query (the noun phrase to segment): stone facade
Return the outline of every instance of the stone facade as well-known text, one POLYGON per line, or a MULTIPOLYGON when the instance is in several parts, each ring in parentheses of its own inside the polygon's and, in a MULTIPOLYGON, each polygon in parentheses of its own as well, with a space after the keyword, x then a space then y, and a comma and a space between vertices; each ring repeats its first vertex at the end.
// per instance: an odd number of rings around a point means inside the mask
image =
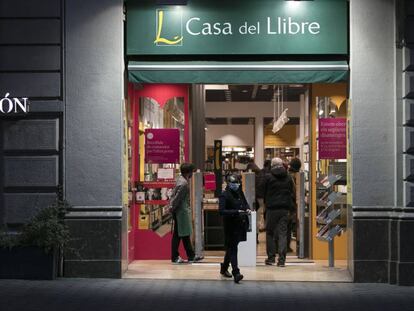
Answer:
POLYGON ((67 254, 64 271, 66 276, 91 277, 121 277, 123 268, 121 238, 123 233, 122 208, 122 110, 124 95, 123 25, 123 0, 79 1, 47 0, 0 0, 0 91, 10 93, 14 97, 30 97, 30 113, 24 117, 9 117, 1 119, 0 158, 0 223, 7 224, 9 228, 17 227, 35 213, 38 207, 46 206, 54 200, 59 186, 63 186, 66 199, 73 207, 67 220, 74 238, 72 247, 78 250, 78 254, 67 254))
MULTIPOLYGON (((59 186, 63 186, 66 199, 73 205, 67 221, 75 238, 72 246, 80 251, 78 255, 66 254, 65 275, 81 277, 121 277, 125 268, 126 256, 126 214, 122 207, 122 117, 122 106, 124 95, 124 4, 122 0, 30 0, 0 0, 0 97, 7 92, 16 97, 29 97, 31 101, 30 114, 24 117, 1 117, 0 125, 0 223, 14 229, 33 215, 37 207, 46 205, 54 199, 59 186)), ((414 252, 410 240, 414 233, 414 198, 411 193, 411 134, 413 130, 410 110, 414 102, 414 6, 408 1, 378 0, 350 1, 350 96, 352 107, 352 167, 353 209, 348 218, 350 223, 349 266, 356 282, 387 282, 405 285, 414 283, 414 252)), ((200 150, 193 150, 193 157, 201 158, 200 150)), ((194 88, 195 97, 200 96, 194 88)))

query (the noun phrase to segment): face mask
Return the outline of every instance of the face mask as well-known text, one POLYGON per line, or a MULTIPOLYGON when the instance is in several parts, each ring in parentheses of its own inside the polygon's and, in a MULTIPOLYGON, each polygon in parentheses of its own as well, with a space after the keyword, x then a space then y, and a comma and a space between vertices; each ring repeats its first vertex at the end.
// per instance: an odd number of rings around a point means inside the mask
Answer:
POLYGON ((234 191, 237 191, 239 189, 240 185, 241 184, 235 183, 229 183, 229 188, 234 191))

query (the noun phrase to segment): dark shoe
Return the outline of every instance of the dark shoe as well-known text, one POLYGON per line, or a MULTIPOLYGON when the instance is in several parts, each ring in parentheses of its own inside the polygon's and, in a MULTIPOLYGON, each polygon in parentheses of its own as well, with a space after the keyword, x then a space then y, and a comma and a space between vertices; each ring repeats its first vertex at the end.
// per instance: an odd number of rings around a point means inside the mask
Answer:
POLYGON ((277 266, 280 267, 285 267, 285 262, 283 261, 278 261, 277 266))
POLYGON ((287 252, 290 253, 294 252, 293 251, 293 248, 292 250, 289 246, 289 248, 287 248, 287 252))
POLYGON ((221 276, 227 278, 232 278, 232 275, 228 272, 227 268, 226 270, 223 263, 221 263, 220 266, 221 266, 220 271, 221 276))
POLYGON ((273 259, 274 260, 270 259, 266 259, 265 262, 266 265, 274 265, 275 264, 275 260, 273 259))
POLYGON ((195 256, 187 261, 190 263, 197 262, 198 262, 204 259, 204 257, 202 256, 195 256))
POLYGON ((242 274, 238 273, 239 274, 235 274, 234 277, 234 282, 238 284, 243 278, 244 276, 242 274))

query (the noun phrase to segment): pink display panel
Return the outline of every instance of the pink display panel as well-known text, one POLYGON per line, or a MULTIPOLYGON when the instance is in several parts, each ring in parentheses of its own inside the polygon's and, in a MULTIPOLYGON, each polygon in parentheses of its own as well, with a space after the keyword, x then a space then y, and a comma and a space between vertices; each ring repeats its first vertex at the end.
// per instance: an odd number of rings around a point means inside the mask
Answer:
POLYGON ((204 184, 205 190, 216 190, 216 177, 214 173, 204 173, 204 184))
POLYGON ((319 118, 319 130, 318 143, 319 151, 319 159, 347 159, 346 126, 346 118, 319 118))
POLYGON ((145 129, 145 163, 156 163, 160 164, 165 163, 179 163, 179 156, 180 134, 178 129, 145 129))

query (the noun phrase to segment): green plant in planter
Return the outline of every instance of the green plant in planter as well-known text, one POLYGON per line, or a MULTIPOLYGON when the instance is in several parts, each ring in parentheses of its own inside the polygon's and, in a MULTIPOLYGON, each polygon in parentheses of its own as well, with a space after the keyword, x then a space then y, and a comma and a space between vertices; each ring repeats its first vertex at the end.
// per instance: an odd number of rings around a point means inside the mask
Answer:
POLYGON ((7 248, 11 248, 21 246, 26 247, 30 247, 32 246, 41 248, 48 253, 57 250, 61 250, 69 243, 69 231, 67 226, 64 222, 64 217, 70 205, 65 201, 59 198, 52 204, 42 209, 26 224, 25 224, 19 234, 15 234, 11 235, 5 232, 0 235, 0 247, 7 248))
POLYGON ((1 232, 0 233, 0 248, 5 248, 10 249, 18 245, 17 237, 14 235, 7 234, 7 233, 3 231, 1 232))
POLYGON ((41 208, 35 216, 17 232, 0 231, 0 278, 37 279, 55 279, 58 275, 62 276, 63 268, 63 250, 68 251, 69 235, 69 230, 64 221, 69 204, 63 199, 60 191, 54 203, 46 207, 41 208))
POLYGON ((67 226, 64 222, 65 215, 69 206, 65 201, 58 199, 56 202, 45 208, 41 209, 37 215, 28 223, 23 228, 20 237, 19 237, 21 245, 26 246, 35 246, 44 249, 46 253, 54 250, 63 249, 69 241, 69 231, 67 226))

